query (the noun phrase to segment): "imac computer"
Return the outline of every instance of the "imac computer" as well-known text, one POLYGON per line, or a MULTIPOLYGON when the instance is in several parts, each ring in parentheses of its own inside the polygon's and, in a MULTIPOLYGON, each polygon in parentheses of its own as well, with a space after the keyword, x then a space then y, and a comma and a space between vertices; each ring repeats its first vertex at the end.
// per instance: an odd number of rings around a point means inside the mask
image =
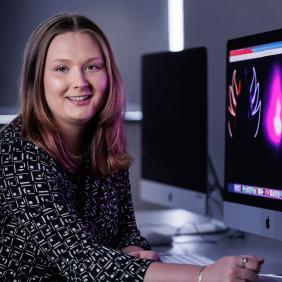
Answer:
POLYGON ((142 60, 142 109, 143 113, 142 126, 142 152, 141 199, 166 206, 184 209, 199 214, 205 215, 207 202, 207 56, 205 47, 198 47, 176 52, 163 52, 143 55, 142 60))
POLYGON ((227 46, 226 112, 225 145, 225 183, 224 206, 224 218, 226 225, 244 231, 275 239, 282 240, 282 29, 269 32, 229 40, 227 46))

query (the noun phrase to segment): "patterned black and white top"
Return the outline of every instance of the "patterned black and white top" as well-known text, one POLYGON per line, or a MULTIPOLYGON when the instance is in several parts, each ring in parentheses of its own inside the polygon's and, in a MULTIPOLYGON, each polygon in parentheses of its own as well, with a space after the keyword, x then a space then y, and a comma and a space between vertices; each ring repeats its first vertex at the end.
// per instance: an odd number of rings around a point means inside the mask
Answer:
POLYGON ((120 281, 143 281, 144 275, 151 261, 130 256, 122 253, 121 249, 129 245, 135 245, 146 249, 150 248, 148 242, 141 237, 136 225, 132 205, 129 180, 127 171, 120 171, 104 178, 98 178, 92 175, 90 169, 86 167, 80 176, 72 176, 66 171, 50 156, 31 142, 23 139, 20 132, 21 125, 19 119, 7 127, 0 135, 0 281, 120 281))

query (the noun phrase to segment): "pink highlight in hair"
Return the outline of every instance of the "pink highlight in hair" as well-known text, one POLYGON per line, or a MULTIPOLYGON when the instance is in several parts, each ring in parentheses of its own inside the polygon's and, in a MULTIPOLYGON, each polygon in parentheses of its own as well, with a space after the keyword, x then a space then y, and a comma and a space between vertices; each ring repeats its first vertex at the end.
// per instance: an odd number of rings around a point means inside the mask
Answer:
POLYGON ((282 89, 281 72, 280 68, 276 67, 273 73, 271 85, 269 91, 269 99, 267 104, 266 113, 265 126, 268 139, 274 146, 278 146, 280 144, 282 135, 282 117, 281 113, 282 93, 282 89))

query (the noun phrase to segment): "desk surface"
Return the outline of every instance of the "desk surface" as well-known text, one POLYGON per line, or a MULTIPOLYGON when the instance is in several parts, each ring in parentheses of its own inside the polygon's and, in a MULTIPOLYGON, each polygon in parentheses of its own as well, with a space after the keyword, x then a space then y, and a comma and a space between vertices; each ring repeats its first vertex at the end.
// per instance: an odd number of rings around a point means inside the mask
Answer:
MULTIPOLYGON (((233 255, 240 255, 249 254, 264 258, 266 262, 262 268, 262 273, 270 273, 281 274, 282 270, 282 241, 274 240, 255 235, 245 233, 244 235, 239 238, 233 235, 239 232, 231 231, 230 232, 222 234, 204 236, 198 235, 180 236, 174 237, 173 243, 171 246, 153 247, 156 251, 167 251, 174 254, 183 254, 193 252, 210 258, 216 260, 224 256, 233 255)), ((155 223, 158 229, 164 227, 162 231, 169 226, 171 226, 171 230, 180 226, 186 221, 190 222, 194 220, 195 224, 208 220, 205 217, 197 216, 185 211, 179 210, 159 210, 155 211, 140 211, 136 212, 136 221, 141 233, 147 225, 154 227, 155 223)))

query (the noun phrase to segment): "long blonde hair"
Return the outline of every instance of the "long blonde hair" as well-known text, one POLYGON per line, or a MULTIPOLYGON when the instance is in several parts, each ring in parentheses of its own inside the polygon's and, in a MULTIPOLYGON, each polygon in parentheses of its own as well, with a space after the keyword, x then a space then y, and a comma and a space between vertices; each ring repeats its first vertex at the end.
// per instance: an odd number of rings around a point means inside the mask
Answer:
POLYGON ((95 115, 89 123, 85 140, 86 144, 83 158, 90 155, 92 169, 95 174, 99 176, 105 176, 116 170, 129 168, 131 157, 127 154, 126 149, 123 125, 125 105, 125 101, 123 84, 109 42, 101 29, 92 21, 84 16, 65 13, 50 17, 44 21, 32 34, 29 39, 25 49, 20 84, 21 111, 22 121, 22 135, 46 151, 70 172, 75 172, 76 163, 67 151, 62 142, 57 125, 47 104, 44 91, 43 79, 46 56, 49 46, 54 37, 60 34, 77 31, 84 32, 92 36, 100 46, 104 57, 108 79, 107 97, 104 106, 100 112, 95 115))

